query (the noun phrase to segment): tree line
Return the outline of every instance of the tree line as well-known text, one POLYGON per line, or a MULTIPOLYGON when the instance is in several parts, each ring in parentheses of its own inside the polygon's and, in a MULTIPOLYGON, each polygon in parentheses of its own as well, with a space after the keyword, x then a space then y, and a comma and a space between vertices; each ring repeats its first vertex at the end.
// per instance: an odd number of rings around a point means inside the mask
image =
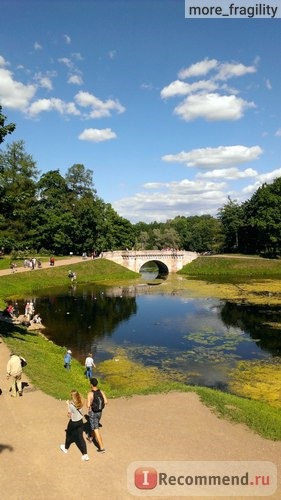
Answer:
MULTIPOLYGON (((122 249, 150 249, 175 248, 203 253, 237 252, 264 255, 276 257, 281 253, 281 178, 277 178, 272 184, 263 184, 247 202, 239 204, 229 198, 226 204, 220 208, 216 217, 205 215, 185 217, 180 215, 163 223, 157 222, 148 223, 140 222, 133 224, 128 220, 118 215, 111 205, 100 198, 94 188, 93 173, 82 164, 73 164, 63 177, 59 170, 52 170, 40 175, 32 156, 26 152, 24 141, 20 140, 12 143, 0 150, 0 248, 3 252, 20 251, 26 254, 43 253, 59 255, 88 253, 122 249)), ((14 131, 15 124, 5 124, 7 118, 3 113, 0 105, 0 143, 4 142, 6 136, 14 131)))

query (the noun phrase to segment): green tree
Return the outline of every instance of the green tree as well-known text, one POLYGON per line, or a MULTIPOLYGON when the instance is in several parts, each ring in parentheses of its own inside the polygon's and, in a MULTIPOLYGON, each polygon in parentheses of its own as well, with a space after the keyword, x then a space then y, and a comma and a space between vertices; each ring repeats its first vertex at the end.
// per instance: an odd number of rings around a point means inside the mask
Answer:
POLYGON ((244 214, 243 207, 229 197, 228 196, 228 201, 218 212, 218 216, 221 222, 223 227, 224 239, 224 251, 233 252, 239 251, 240 247, 240 235, 243 225, 243 220, 244 214))
POLYGON ((65 176, 65 180, 70 190, 75 194, 76 198, 80 198, 86 194, 92 193, 92 194, 96 193, 93 187, 93 172, 90 170, 85 168, 83 164, 75 164, 69 168, 65 176))
POLYGON ((16 126, 14 123, 12 123, 5 125, 5 122, 7 118, 3 113, 2 115, 2 107, 0 104, 0 144, 3 142, 6 136, 6 135, 10 134, 15 130, 16 126))
POLYGON ((261 253, 275 257, 281 253, 281 176, 271 184, 264 183, 243 206, 244 212, 244 245, 246 250, 257 253, 261 253))
POLYGON ((38 175, 36 164, 31 155, 26 153, 23 141, 17 141, 7 146, 6 151, 0 153, 0 219, 0 227, 3 238, 7 238, 15 242, 15 247, 20 248, 30 245, 30 241, 32 238, 32 227, 34 215, 34 208, 36 204, 36 179, 38 175))

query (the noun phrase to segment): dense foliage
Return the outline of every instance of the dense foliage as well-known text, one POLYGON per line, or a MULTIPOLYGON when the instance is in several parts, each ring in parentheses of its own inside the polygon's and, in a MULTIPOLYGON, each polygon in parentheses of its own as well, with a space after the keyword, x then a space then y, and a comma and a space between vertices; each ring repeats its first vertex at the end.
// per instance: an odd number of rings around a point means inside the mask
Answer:
MULTIPOLYGON (((73 164, 63 177, 58 170, 51 170, 40 176, 32 156, 27 153, 23 141, 17 141, 8 145, 4 151, 0 150, 0 252, 8 253, 14 250, 27 255, 33 253, 65 255, 71 252, 78 254, 85 252, 98 254, 103 251, 122 249, 160 249, 164 248, 181 249, 205 253, 234 252, 261 254, 276 257, 281 253, 281 178, 277 178, 272 184, 265 184, 256 191, 250 200, 241 205, 231 199, 219 210, 218 217, 207 215, 185 217, 180 215, 164 223, 149 223, 139 222, 134 225, 117 214, 110 204, 106 203, 97 195, 93 182, 93 172, 87 169, 81 164, 73 164)), ((5 125, 6 118, 0 105, 0 145, 7 135, 14 131, 15 123, 5 125)))

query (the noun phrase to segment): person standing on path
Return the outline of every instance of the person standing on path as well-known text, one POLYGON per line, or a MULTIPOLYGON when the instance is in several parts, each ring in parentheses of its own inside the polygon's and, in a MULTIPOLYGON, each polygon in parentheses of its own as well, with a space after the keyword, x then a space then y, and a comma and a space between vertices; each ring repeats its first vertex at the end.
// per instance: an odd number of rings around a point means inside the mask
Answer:
POLYGON ((13 381, 10 389, 12 397, 16 397, 18 391, 19 396, 22 396, 22 384, 21 380, 22 374, 22 365, 21 360, 19 356, 11 352, 10 357, 10 358, 7 364, 7 378, 8 380, 11 376, 13 379, 13 381))
POLYGON ((70 370, 71 366, 72 356, 72 351, 70 350, 68 350, 64 357, 64 368, 67 368, 65 369, 70 370))
POLYGON ((60 450, 67 454, 69 447, 74 442, 82 454, 81 459, 84 461, 88 461, 89 457, 87 453, 87 447, 86 442, 83 436, 83 414, 81 410, 83 406, 83 402, 80 393, 75 390, 71 390, 71 400, 67 402, 68 408, 68 412, 67 414, 70 420, 69 420, 66 432, 65 444, 60 444, 60 450))
POLYGON ((103 444, 103 440, 99 429, 100 425, 100 420, 102 415, 102 411, 104 407, 107 403, 107 399, 105 393, 98 388, 98 381, 95 377, 90 379, 91 388, 92 390, 88 394, 87 399, 87 403, 89 419, 91 430, 92 435, 88 437, 88 441, 92 441, 94 437, 99 447, 97 451, 102 453, 106 452, 103 444))
POLYGON ((96 366, 94 362, 93 355, 90 353, 89 353, 85 360, 86 376, 89 380, 93 377, 93 367, 96 368, 96 366))

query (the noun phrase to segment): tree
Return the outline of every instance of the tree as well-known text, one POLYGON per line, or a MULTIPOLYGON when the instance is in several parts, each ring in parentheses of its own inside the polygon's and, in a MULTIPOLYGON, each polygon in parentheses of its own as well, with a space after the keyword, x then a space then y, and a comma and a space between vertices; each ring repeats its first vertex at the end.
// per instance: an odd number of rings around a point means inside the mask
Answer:
POLYGON ((281 253, 281 176, 271 184, 264 183, 253 195, 251 199, 244 204, 244 240, 250 250, 256 253, 263 253, 275 257, 281 253))
POLYGON ((93 188, 93 172, 90 170, 85 168, 83 164, 75 164, 69 168, 66 174, 65 179, 68 186, 70 190, 74 193, 77 198, 81 198, 82 196, 91 192, 92 194, 96 192, 93 188))
POLYGON ((36 180, 38 173, 35 163, 31 155, 26 153, 23 141, 17 141, 8 145, 5 152, 0 152, 0 212, 1 216, 0 225, 2 236, 17 242, 18 247, 28 244, 31 236, 31 231, 34 215, 34 208, 36 204, 36 180))
POLYGON ((3 142, 6 135, 10 134, 15 130, 16 126, 14 123, 11 123, 7 125, 5 125, 5 122, 7 118, 6 116, 2 114, 2 107, 0 104, 0 144, 3 142))
POLYGON ((223 227, 224 239, 224 251, 236 252, 239 250, 240 246, 239 234, 243 225, 243 208, 238 204, 236 200, 234 201, 228 196, 228 201, 218 212, 218 216, 221 222, 223 227))

